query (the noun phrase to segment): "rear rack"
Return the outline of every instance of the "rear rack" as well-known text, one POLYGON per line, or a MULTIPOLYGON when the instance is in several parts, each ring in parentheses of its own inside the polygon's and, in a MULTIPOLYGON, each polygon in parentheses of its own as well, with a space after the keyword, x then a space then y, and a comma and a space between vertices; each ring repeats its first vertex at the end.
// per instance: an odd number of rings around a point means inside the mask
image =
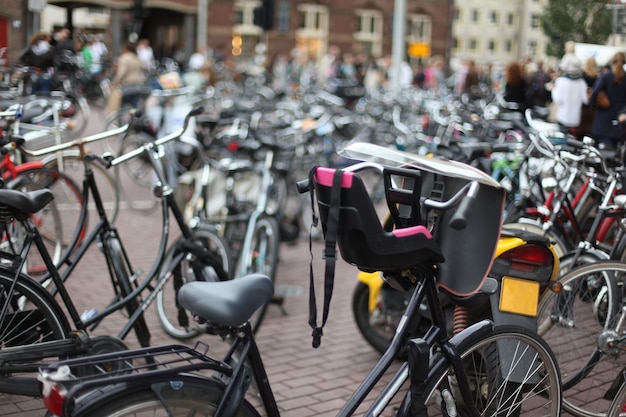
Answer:
POLYGON ((193 348, 182 345, 169 345, 136 349, 90 356, 62 361, 49 365, 41 369, 39 379, 44 383, 60 383, 73 393, 96 386, 104 384, 109 385, 122 383, 140 378, 156 378, 160 376, 172 374, 174 369, 176 373, 193 372, 203 370, 212 370, 228 374, 232 372, 232 368, 226 364, 206 356, 210 347, 206 344, 198 341, 193 348))

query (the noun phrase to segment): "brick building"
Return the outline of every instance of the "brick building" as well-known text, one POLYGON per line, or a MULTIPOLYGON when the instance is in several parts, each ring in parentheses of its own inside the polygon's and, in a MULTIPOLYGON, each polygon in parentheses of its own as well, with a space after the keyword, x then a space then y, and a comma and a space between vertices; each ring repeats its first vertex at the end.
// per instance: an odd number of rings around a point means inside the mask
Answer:
MULTIPOLYGON (((337 45, 342 51, 363 52, 376 56, 391 54, 394 1, 387 0, 273 0, 274 12, 273 29, 265 32, 254 24, 254 9, 262 4, 262 0, 47 0, 48 4, 62 7, 67 10, 66 24, 73 28, 84 22, 75 22, 74 9, 107 9, 111 24, 107 27, 112 53, 133 30, 149 39, 157 55, 170 56, 175 51, 183 51, 187 57, 197 48, 207 45, 223 53, 243 57, 252 55, 259 43, 266 44, 268 57, 297 48, 315 59, 325 53, 330 45, 337 45)), ((414 59, 440 55, 449 60, 449 53, 453 12, 452 0, 406 0, 406 33, 407 51, 414 59)), ((29 11, 28 6, 43 0, 0 0, 0 4, 14 5, 15 15, 11 14, 8 7, 0 10, 0 26, 4 17, 9 23, 22 11, 21 21, 29 23, 17 33, 10 36, 9 42, 18 36, 25 45, 29 33, 37 23, 37 11, 29 11)), ((3 33, 0 33, 1 48, 3 33)))

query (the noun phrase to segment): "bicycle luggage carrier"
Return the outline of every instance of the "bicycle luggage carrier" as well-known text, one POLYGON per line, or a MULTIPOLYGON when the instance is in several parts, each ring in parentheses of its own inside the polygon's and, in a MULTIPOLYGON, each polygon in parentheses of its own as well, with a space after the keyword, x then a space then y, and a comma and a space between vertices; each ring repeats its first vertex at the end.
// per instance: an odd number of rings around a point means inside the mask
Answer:
POLYGON ((211 370, 222 373, 230 373, 233 369, 222 362, 218 361, 207 356, 210 347, 204 343, 198 341, 194 347, 190 347, 182 345, 169 345, 143 348, 97 355, 67 360, 48 365, 40 371, 39 379, 44 383, 60 383, 68 390, 67 398, 73 397, 80 391, 88 391, 94 387, 124 383, 131 380, 136 381, 140 378, 152 380, 164 375, 171 375, 173 367, 177 373, 194 372, 202 370, 211 370))

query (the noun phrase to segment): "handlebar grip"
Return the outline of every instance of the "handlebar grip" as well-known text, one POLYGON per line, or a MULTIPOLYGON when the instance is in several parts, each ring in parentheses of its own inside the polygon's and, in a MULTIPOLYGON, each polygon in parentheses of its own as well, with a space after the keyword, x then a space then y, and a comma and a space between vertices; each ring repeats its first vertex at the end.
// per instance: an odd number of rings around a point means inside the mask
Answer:
POLYGON ((460 230, 464 229, 467 225, 471 216, 471 212, 478 193, 479 187, 478 183, 472 183, 465 197, 461 201, 457 207, 452 217, 449 222, 450 227, 456 230, 460 230))
POLYGON ((584 148, 584 143, 578 140, 569 138, 565 141, 567 145, 577 149, 581 149, 584 148))
POLYGON ((296 183, 297 191, 301 194, 305 194, 303 193, 309 192, 309 180, 307 179, 299 181, 296 183))

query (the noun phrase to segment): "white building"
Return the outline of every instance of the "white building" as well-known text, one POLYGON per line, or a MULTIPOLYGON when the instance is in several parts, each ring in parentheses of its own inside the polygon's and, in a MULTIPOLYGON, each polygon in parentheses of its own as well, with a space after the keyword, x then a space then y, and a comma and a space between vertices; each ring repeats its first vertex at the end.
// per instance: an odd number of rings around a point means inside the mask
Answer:
POLYGON ((451 65, 455 69, 462 59, 472 59, 479 64, 486 64, 491 63, 497 66, 502 66, 511 61, 530 57, 534 60, 546 60, 546 49, 548 40, 541 29, 539 18, 543 11, 543 4, 548 0, 510 0, 506 1, 486 0, 464 0, 456 2, 455 6, 457 11, 452 27, 452 34, 451 65))

